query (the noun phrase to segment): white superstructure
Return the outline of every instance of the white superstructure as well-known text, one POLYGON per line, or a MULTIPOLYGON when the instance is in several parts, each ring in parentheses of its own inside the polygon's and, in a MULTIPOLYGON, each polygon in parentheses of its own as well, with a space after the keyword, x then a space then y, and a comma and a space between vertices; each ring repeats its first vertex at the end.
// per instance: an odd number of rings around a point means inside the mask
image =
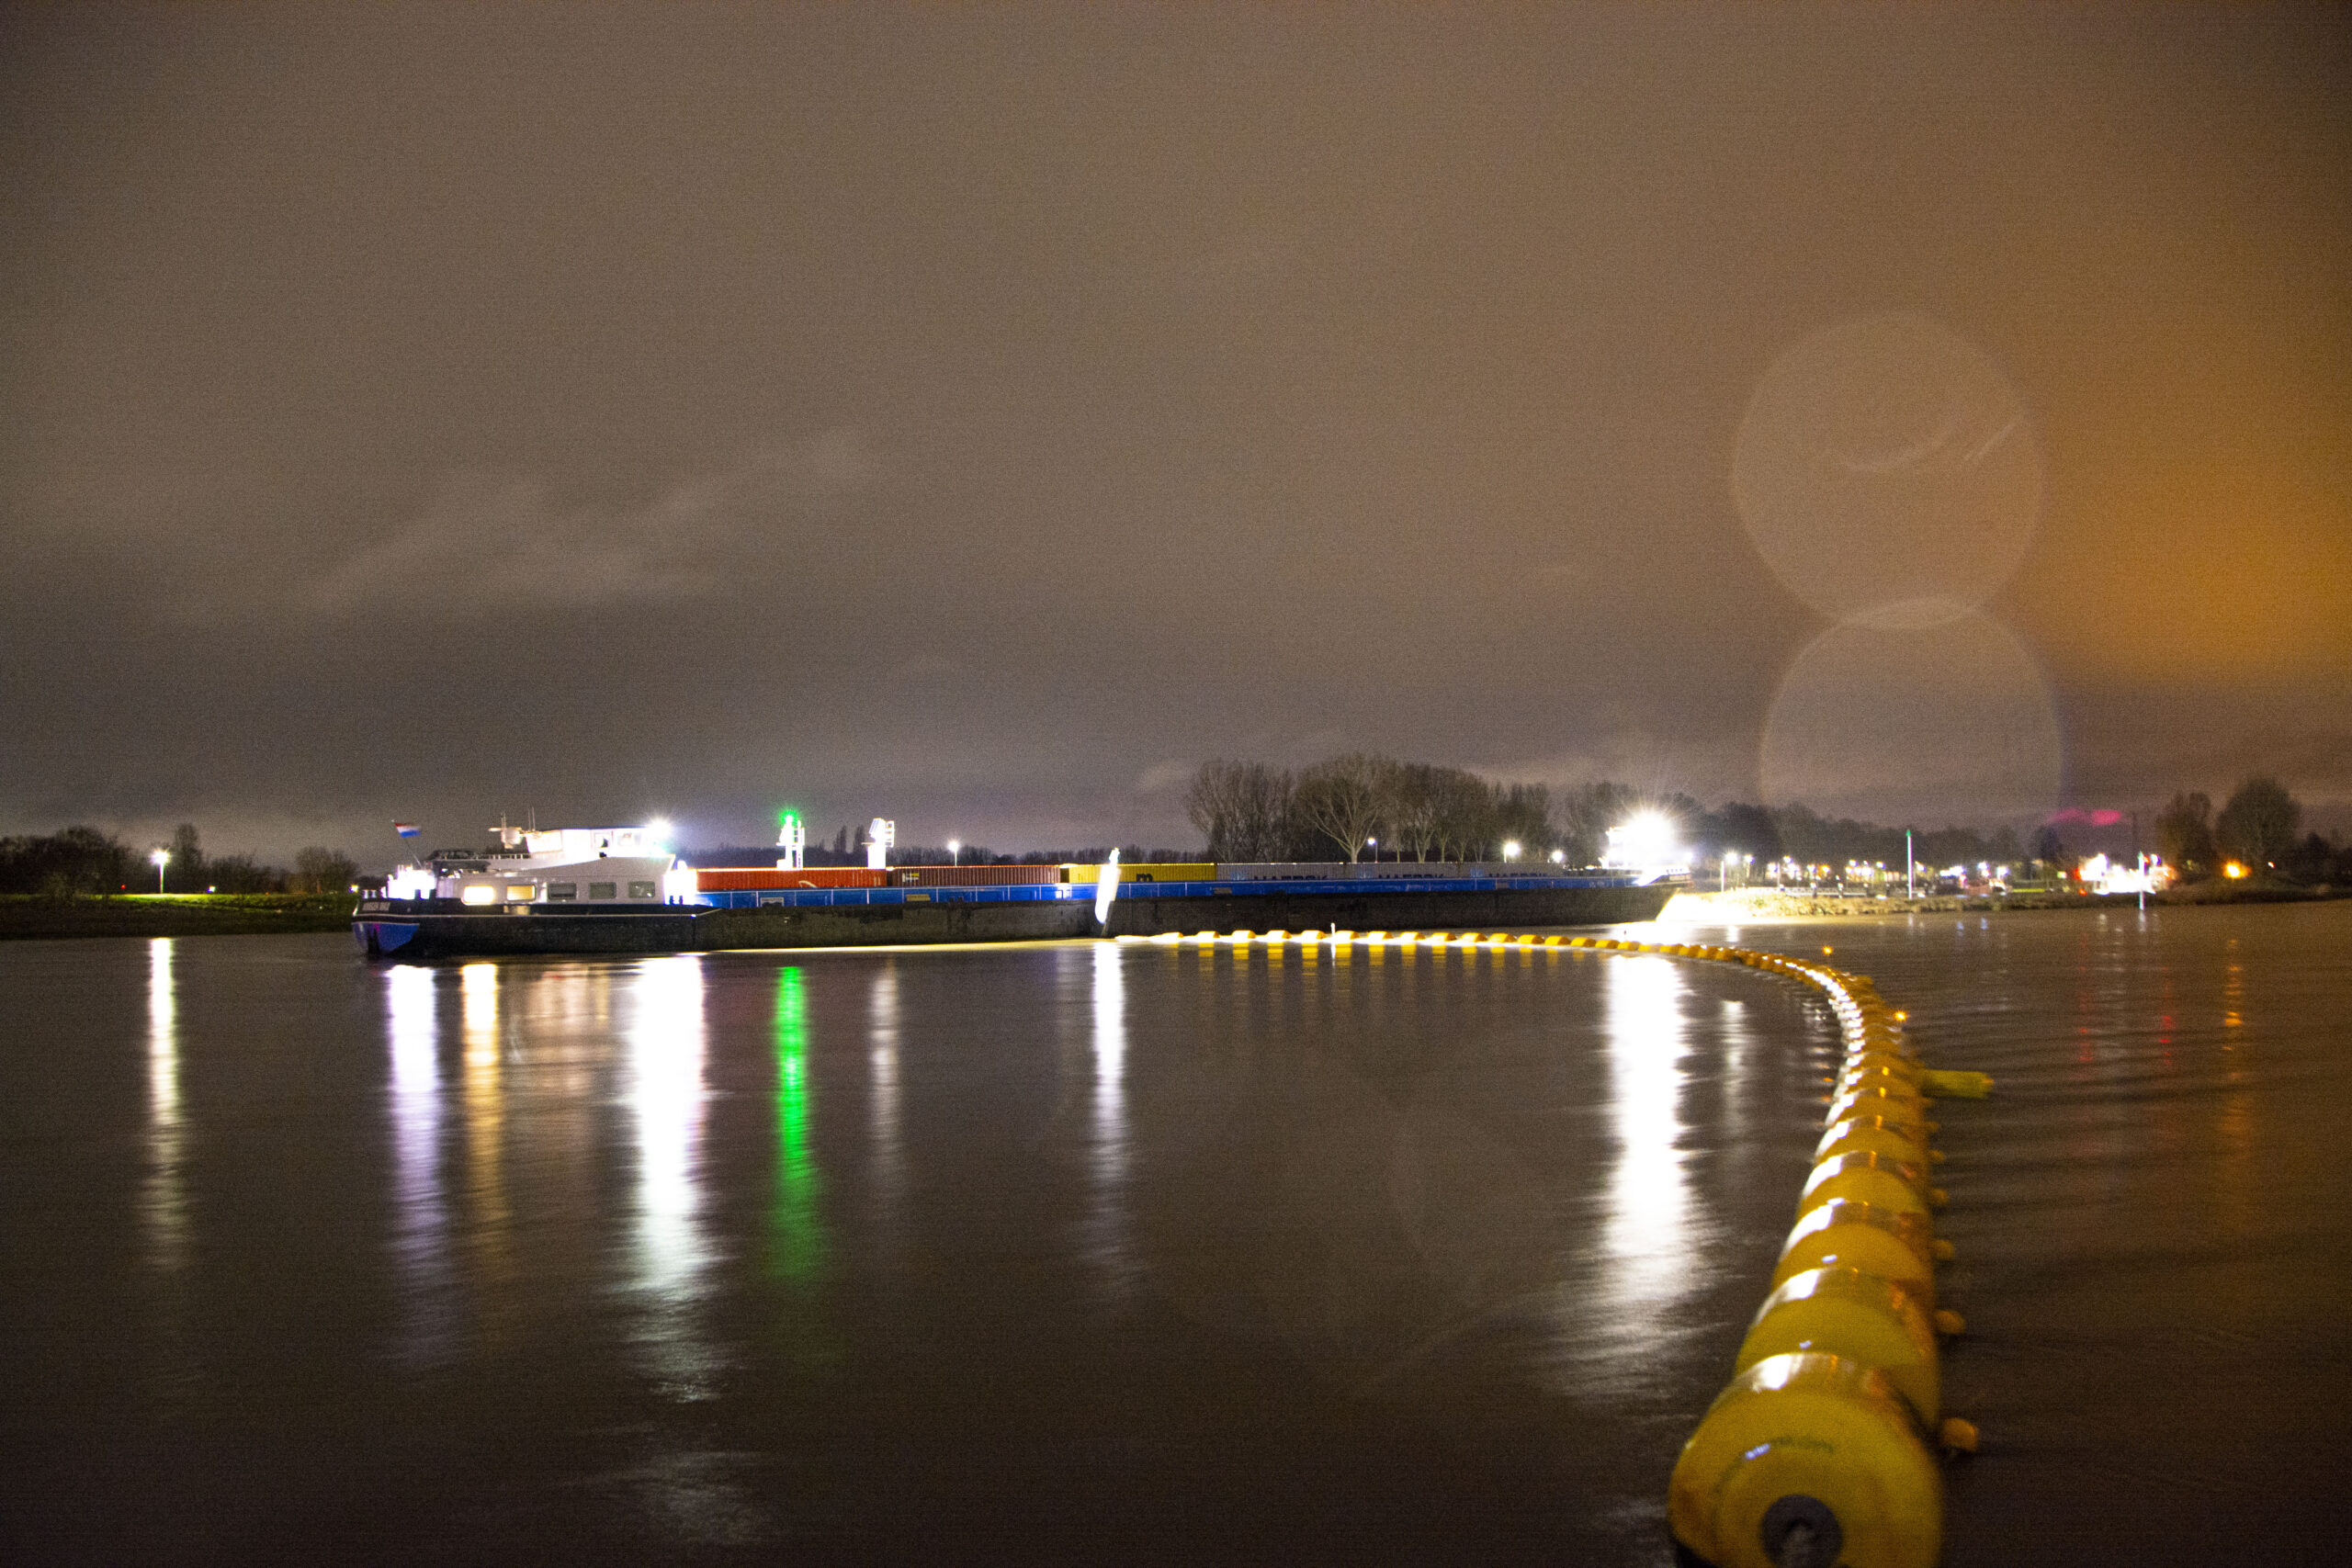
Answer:
POLYGON ((400 867, 387 881, 388 898, 449 898, 476 908, 622 904, 660 905, 694 891, 694 873, 682 867, 662 840, 665 830, 656 826, 539 829, 501 825, 496 847, 481 851, 441 850, 420 863, 400 867))

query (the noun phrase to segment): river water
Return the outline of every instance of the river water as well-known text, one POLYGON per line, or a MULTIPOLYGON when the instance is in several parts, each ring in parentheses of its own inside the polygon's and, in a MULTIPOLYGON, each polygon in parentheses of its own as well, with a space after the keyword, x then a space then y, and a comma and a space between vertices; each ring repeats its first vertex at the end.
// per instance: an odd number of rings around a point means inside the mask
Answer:
MULTIPOLYGON (((1731 1366, 1806 1171, 1835 1033, 1804 991, 1728 965, 1578 953, 1320 956, 1131 944, 371 966, 342 937, 13 943, 0 949, 0 1561, 415 1560, 1663 1562, 1666 1473, 1731 1366)), ((2210 1563, 2317 1557, 2341 1530, 2352 1254, 2343 1120, 2351 1108, 2352 905, 1750 924, 1736 939, 1872 975, 1935 1062, 1994 1073, 1995 1099, 1944 1107, 1946 1301, 1971 1319, 1945 1361, 1947 1407, 1982 1424, 1984 1453, 1951 1470, 1947 1563, 2210 1563)))

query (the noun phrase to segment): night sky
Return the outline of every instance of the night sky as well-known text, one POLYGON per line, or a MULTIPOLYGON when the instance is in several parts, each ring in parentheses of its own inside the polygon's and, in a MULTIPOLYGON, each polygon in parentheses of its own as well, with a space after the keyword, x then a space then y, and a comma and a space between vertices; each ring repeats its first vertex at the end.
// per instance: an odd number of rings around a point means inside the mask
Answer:
POLYGON ((549 825, 674 818, 686 842, 761 841, 788 803, 820 830, 883 814, 909 843, 1183 844, 1182 781, 1214 754, 1297 763, 1362 747, 1562 786, 1595 778, 1915 822, 2023 823, 2277 773, 2324 827, 2352 825, 2352 23, 2337 9, 1496 7, 532 8, 399 6, 7 9, 0 36, 0 832, 96 822, 142 844, 191 819, 215 852, 332 843, 385 863, 396 816, 452 844, 506 812, 549 825))

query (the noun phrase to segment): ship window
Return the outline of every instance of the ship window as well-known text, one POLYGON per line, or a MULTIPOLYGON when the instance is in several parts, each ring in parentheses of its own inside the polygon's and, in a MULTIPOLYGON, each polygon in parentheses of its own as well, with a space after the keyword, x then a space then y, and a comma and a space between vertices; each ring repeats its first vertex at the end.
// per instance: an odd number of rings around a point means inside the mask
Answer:
POLYGON ((616 897, 616 885, 612 882, 595 882, 590 884, 589 897, 593 900, 611 900, 616 897))
POLYGON ((532 899, 536 891, 535 885, 527 883, 509 884, 505 888, 506 897, 509 901, 528 901, 532 899))
POLYGON ((658 896, 657 884, 653 881, 631 881, 628 885, 628 897, 632 898, 652 898, 658 896))
POLYGON ((546 887, 546 898, 550 901, 570 901, 577 898, 577 883, 548 883, 546 887))

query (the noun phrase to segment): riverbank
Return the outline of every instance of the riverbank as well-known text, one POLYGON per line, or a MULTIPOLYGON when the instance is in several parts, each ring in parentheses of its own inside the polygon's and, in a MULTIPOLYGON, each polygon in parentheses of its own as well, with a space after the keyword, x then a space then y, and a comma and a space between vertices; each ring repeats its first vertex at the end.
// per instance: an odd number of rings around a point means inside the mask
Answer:
MULTIPOLYGON (((2138 908, 2141 897, 2133 894, 2099 895, 2049 891, 1991 895, 1854 896, 1755 887, 1723 892, 1687 892, 1676 895, 1658 918, 1667 921, 1764 919, 1811 917, 1861 917, 1942 913, 2138 908)), ((2147 896, 2149 905, 2164 907, 2318 902, 2352 897, 2352 889, 2323 886, 2305 887, 2281 883, 2201 882, 2147 896)))
POLYGON ((0 941, 101 937, 171 937, 306 933, 347 931, 357 901, 352 894, 325 895, 131 895, 60 899, 24 896, 0 896, 0 941))

